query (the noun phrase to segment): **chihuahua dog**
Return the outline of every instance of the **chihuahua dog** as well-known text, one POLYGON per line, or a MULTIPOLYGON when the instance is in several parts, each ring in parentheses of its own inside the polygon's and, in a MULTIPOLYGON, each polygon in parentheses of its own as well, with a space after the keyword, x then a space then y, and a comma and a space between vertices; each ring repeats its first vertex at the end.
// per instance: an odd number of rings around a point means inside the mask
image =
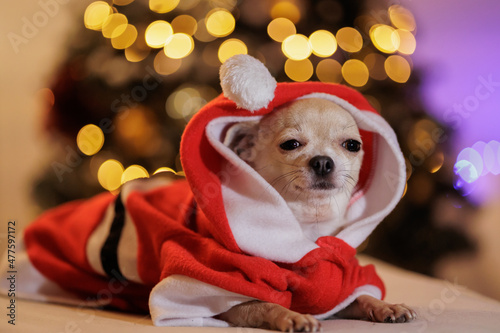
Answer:
MULTIPOLYGON (((314 241, 319 237, 337 234, 343 227, 344 216, 353 191, 358 181, 363 155, 362 141, 356 122, 349 112, 333 102, 318 98, 308 98, 294 101, 254 122, 244 122, 233 125, 228 131, 224 143, 229 147, 243 160, 251 166, 272 186, 280 193, 299 222, 306 237, 314 241)), ((257 327, 285 331, 299 331, 314 332, 320 329, 320 322, 311 315, 297 313, 276 304, 258 301, 251 301, 233 307, 218 317, 236 326, 257 327)), ((416 318, 416 312, 404 304, 390 304, 364 294, 336 315, 343 318, 361 319, 365 318, 376 322, 405 322, 416 318)))

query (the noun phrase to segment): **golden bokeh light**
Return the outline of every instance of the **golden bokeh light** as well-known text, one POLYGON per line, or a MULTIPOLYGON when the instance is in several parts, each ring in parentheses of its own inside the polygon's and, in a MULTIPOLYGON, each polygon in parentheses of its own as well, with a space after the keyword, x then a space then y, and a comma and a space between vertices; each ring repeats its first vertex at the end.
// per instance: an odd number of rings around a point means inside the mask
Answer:
POLYGON ((195 18, 189 15, 180 15, 178 16, 172 20, 171 24, 174 33, 184 33, 189 35, 192 36, 194 35, 197 29, 198 24, 195 18))
POLYGON ((296 24, 300 21, 301 15, 299 8, 293 3, 285 0, 286 1, 281 1, 275 4, 271 9, 271 17, 274 19, 282 17, 289 19, 292 23, 296 24))
POLYGON ((218 38, 212 35, 207 31, 206 20, 207 19, 202 19, 197 22, 197 29, 194 35, 194 37, 198 40, 202 42, 210 42, 218 38))
POLYGON ((212 36, 219 37, 223 37, 227 36, 233 32, 235 27, 235 19, 229 11, 225 9, 218 8, 213 10, 208 13, 205 21, 207 30, 212 36))
POLYGON ((160 50, 155 57, 153 62, 155 71, 159 74, 164 75, 169 75, 175 73, 181 67, 182 61, 181 59, 174 59, 167 57, 164 51, 160 50))
POLYGON ((285 55, 289 59, 298 61, 306 59, 311 55, 312 51, 311 45, 307 37, 301 34, 297 34, 290 36, 285 39, 282 44, 282 51, 285 55))
POLYGON ((399 5, 392 5, 388 10, 389 16, 392 23, 397 28, 409 31, 414 31, 416 27, 415 19, 413 15, 410 11, 403 7, 399 5))
POLYGON ((162 20, 158 20, 151 23, 147 28, 145 34, 145 38, 147 45, 153 48, 160 48, 164 47, 166 42, 169 37, 173 35, 173 29, 170 23, 162 20))
POLYGON ((84 24, 86 28, 93 30, 101 30, 103 25, 106 20, 113 12, 112 8, 104 1, 97 1, 90 4, 86 9, 84 15, 84 24))
POLYGON ((334 54, 337 49, 337 42, 335 36, 330 32, 326 30, 318 30, 309 35, 309 40, 312 48, 312 52, 317 56, 322 57, 328 57, 334 54))
POLYGON ((182 10, 184 11, 189 10, 195 7, 199 4, 200 0, 184 0, 180 1, 177 7, 177 9, 182 10))
POLYGON ((410 76, 411 72, 411 67, 407 60, 403 57, 398 55, 393 55, 388 57, 385 61, 384 67, 387 74, 392 80, 399 83, 403 83, 407 82, 410 76))
POLYGON ((120 36, 127 28, 128 20, 126 16, 119 13, 115 13, 108 16, 104 22, 102 26, 102 33, 105 38, 112 38, 120 36))
POLYGON ((400 40, 400 44, 397 50, 399 52, 403 54, 409 55, 413 54, 416 48, 416 40, 414 36, 410 31, 399 29, 396 30, 400 40))
POLYGON ((363 45, 363 39, 359 31, 353 28, 349 27, 345 27, 338 30, 336 36, 337 42, 340 48, 348 52, 353 53, 360 51, 363 45))
POLYGON ((316 67, 316 75, 320 81, 325 82, 336 83, 340 83, 342 80, 342 74, 341 70, 342 66, 339 62, 333 59, 322 59, 316 67))
POLYGON ((166 104, 166 109, 168 116, 174 119, 188 119, 198 111, 207 101, 201 95, 199 90, 191 86, 185 86, 171 94, 167 99, 166 104))
POLYGON ((137 30, 134 25, 128 24, 127 24, 124 31, 119 35, 111 38, 111 43, 114 49, 125 49, 129 47, 134 43, 137 38, 138 32, 137 34, 137 30))
POLYGON ((167 167, 162 167, 158 168, 155 172, 154 170, 153 174, 154 175, 165 172, 174 174, 178 174, 177 173, 174 169, 167 167))
POLYGON ((174 59, 180 59, 185 57, 189 55, 193 51, 194 47, 194 41, 191 36, 184 33, 175 33, 168 38, 164 48, 164 51, 167 57, 174 59))
POLYGON ((383 80, 387 78, 387 75, 385 70, 384 65, 386 59, 384 55, 377 53, 368 53, 363 60, 367 67, 368 68, 370 77, 376 80, 383 80))
POLYGON ((134 44, 124 50, 124 54, 126 58, 129 62, 139 62, 143 60, 149 55, 150 51, 150 49, 143 49, 135 46, 136 44, 135 42, 134 44))
POLYGON ((88 124, 81 128, 77 135, 77 145, 81 152, 88 156, 91 156, 99 152, 102 147, 104 143, 104 135, 101 129, 97 126, 93 124, 88 124))
POLYGON ((397 51, 400 45, 400 39, 398 34, 394 28, 387 25, 381 24, 376 24, 370 28, 369 34, 373 44, 377 49, 385 53, 393 53, 397 51))
POLYGON ((113 0, 113 3, 116 5, 120 6, 124 6, 129 4, 133 2, 135 0, 113 0))
POLYGON ((312 63, 309 59, 305 59, 297 61, 291 59, 287 59, 284 66, 285 72, 289 78, 293 80, 293 81, 302 82, 306 81, 312 76, 314 71, 312 63))
POLYGON ((179 3, 180 0, 149 0, 149 7, 151 11, 162 14, 165 13, 169 12, 176 8, 179 3))
POLYGON ((140 178, 148 178, 149 176, 148 172, 147 171, 143 166, 137 165, 131 165, 125 169, 122 174, 121 179, 121 184, 124 184, 129 181, 140 178))
POLYGON ((238 39, 232 38, 231 39, 225 40, 220 46, 218 50, 218 59, 219 59, 221 63, 223 63, 229 58, 235 55, 240 54, 248 54, 248 50, 247 47, 244 42, 238 39))
POLYGON ((350 59, 345 62, 342 67, 342 75, 345 81, 351 85, 357 87, 361 87, 365 85, 368 81, 369 77, 369 71, 366 65, 362 61, 355 59, 350 59))
POLYGON ((99 168, 97 173, 98 181, 103 188, 109 191, 114 191, 118 189, 121 185, 121 180, 123 172, 123 168, 122 164, 118 161, 113 159, 109 159, 102 163, 99 168))
POLYGON ((278 17, 270 22, 267 27, 267 31, 269 36, 274 40, 278 42, 283 42, 283 40, 289 36, 296 34, 296 28, 293 22, 286 18, 282 17, 278 17))

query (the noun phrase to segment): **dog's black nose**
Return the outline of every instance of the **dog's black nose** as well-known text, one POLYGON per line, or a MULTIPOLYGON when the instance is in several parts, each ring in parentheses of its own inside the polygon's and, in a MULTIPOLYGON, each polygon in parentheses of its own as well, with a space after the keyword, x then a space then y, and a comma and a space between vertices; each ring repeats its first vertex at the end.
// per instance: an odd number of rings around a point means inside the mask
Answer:
POLYGON ((313 170, 316 175, 321 176, 325 176, 327 175, 334 170, 334 163, 333 161, 330 157, 326 156, 315 156, 310 160, 309 165, 313 170))

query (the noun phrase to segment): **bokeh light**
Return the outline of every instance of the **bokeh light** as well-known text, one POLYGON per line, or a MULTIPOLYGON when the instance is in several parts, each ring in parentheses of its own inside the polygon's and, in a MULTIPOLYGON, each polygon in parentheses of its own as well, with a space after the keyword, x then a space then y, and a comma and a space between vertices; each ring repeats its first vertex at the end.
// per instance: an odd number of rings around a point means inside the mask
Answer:
POLYGON ((175 33, 168 38, 164 48, 164 51, 167 56, 174 59, 180 59, 185 57, 189 55, 193 51, 194 47, 194 42, 191 36, 184 33, 175 33))
POLYGON ((180 0, 149 0, 149 8, 154 12, 162 14, 165 13, 169 12, 176 8, 179 3, 180 0))
POLYGON ((349 27, 345 27, 338 30, 336 36, 337 42, 340 48, 348 52, 353 53, 360 51, 363 45, 363 39, 359 31, 353 28, 349 27))
POLYGON ((195 18, 189 15, 180 15, 178 16, 172 20, 171 24, 174 33, 184 33, 189 35, 192 36, 194 35, 197 29, 198 24, 195 18))
POLYGON ((81 128, 77 135, 77 145, 81 152, 86 155, 91 156, 99 152, 102 147, 104 143, 104 135, 101 129, 97 126, 93 124, 88 124, 81 128))
POLYGON ((211 11, 207 14, 206 21, 206 27, 208 32, 212 35, 216 37, 223 37, 227 36, 232 33, 235 27, 235 20, 233 16, 229 11, 225 9, 218 8, 211 11))
POLYGON ((357 87, 361 87, 365 85, 368 81, 369 77, 369 71, 366 65, 362 61, 355 59, 350 59, 345 62, 342 67, 342 75, 345 81, 351 85, 357 87))
POLYGON ((312 51, 316 56, 323 57, 328 57, 334 54, 337 48, 337 42, 335 36, 330 32, 326 30, 318 30, 309 35, 309 40, 311 45, 312 51))
POLYGON ((157 54, 154 59, 153 65, 156 72, 162 75, 169 75, 174 73, 181 67, 182 61, 181 59, 175 59, 167 57, 164 51, 162 50, 157 53, 157 54))
POLYGON ((86 9, 84 15, 84 24, 86 28, 94 30, 101 30, 103 25, 106 20, 113 12, 112 8, 104 1, 97 1, 90 4, 86 9))
POLYGON ((390 26, 382 24, 376 24, 370 28, 369 34, 373 44, 377 49, 385 53, 393 53, 397 51, 400 45, 400 39, 398 34, 394 28, 390 26))
POLYGON ((145 34, 145 38, 147 45, 153 48, 163 48, 167 40, 173 33, 173 29, 170 23, 162 20, 158 20, 151 23, 147 28, 145 34))
POLYGON ((271 9, 271 16, 273 19, 281 17, 289 19, 289 20, 295 24, 296 24, 300 21, 301 15, 299 8, 293 3, 288 1, 280 1, 275 4, 271 9))
POLYGON ((134 25, 128 24, 125 27, 125 29, 120 35, 112 37, 111 42, 113 48, 118 49, 125 49, 131 46, 135 41, 138 35, 137 30, 134 25))
POLYGON ((113 159, 109 159, 102 163, 98 170, 98 181, 101 186, 105 189, 109 191, 114 191, 118 189, 121 185, 121 180, 123 172, 123 168, 122 164, 118 161, 113 159))
POLYGON ((397 55, 392 55, 385 60, 384 67, 387 74, 392 80, 399 83, 403 83, 407 82, 410 76, 411 72, 411 67, 404 57, 397 55))
POLYGON ((148 178, 149 176, 148 172, 147 171, 143 166, 137 165, 134 164, 126 168, 123 172, 121 178, 121 184, 124 184, 129 181, 140 178, 148 178))
POLYGON ((112 38, 120 36, 127 28, 128 20, 126 16, 120 13, 115 13, 108 16, 104 22, 102 26, 102 33, 104 37, 108 38, 112 38))
POLYGON ((296 28, 293 22, 286 18, 282 17, 278 17, 270 22, 267 27, 267 31, 269 36, 274 40, 278 42, 283 42, 283 40, 289 36, 296 34, 296 28))
POLYGON ((309 59, 305 59, 297 61, 292 59, 288 59, 285 63, 284 70, 288 77, 294 81, 301 82, 307 81, 314 73, 314 69, 312 64, 309 59))
POLYGON ((388 10, 389 15, 391 22, 395 27, 409 31, 414 31, 416 27, 415 19, 413 15, 410 11, 403 7, 399 5, 392 5, 388 10))
POLYGON ((195 87, 191 86, 183 86, 170 95, 167 99, 166 104, 166 110, 168 116, 174 119, 183 119, 188 120, 203 106, 207 103, 207 99, 204 98, 201 93, 200 90, 195 87))
POLYGON ((206 19, 202 19, 197 22, 197 29, 194 35, 194 37, 198 40, 202 42, 210 42, 218 38, 214 36, 209 33, 207 29, 206 23, 206 19))
POLYGON ((120 6, 124 6, 129 4, 133 2, 135 0, 113 0, 113 4, 120 6))
POLYGON ((311 45, 307 37, 303 35, 299 34, 294 35, 290 36, 285 39, 282 44, 282 51, 285 55, 289 59, 297 61, 307 59, 311 55, 312 51, 311 45))
POLYGON ((383 80, 387 78, 387 74, 385 70, 384 65, 386 58, 382 55, 378 53, 368 53, 363 60, 367 67, 368 68, 370 77, 376 80, 383 80))
POLYGON ((400 40, 400 44, 397 50, 399 52, 403 54, 409 55, 413 54, 416 48, 416 40, 413 34, 407 30, 397 29, 396 31, 398 35, 400 40))
POLYGON ((218 59, 219 59, 221 63, 223 63, 229 58, 235 55, 240 54, 247 54, 248 52, 247 45, 246 47, 245 43, 238 39, 232 38, 231 39, 225 40, 220 46, 218 50, 218 59))
POLYGON ((471 147, 464 148, 458 155, 454 168, 455 173, 462 180, 469 184, 475 182, 480 177, 488 175, 490 173, 494 175, 500 174, 500 142, 493 140, 487 143, 480 141, 477 142, 471 147))
POLYGON ((316 67, 316 75, 320 81, 325 82, 336 83, 340 83, 342 80, 342 69, 341 71, 342 66, 339 62, 333 59, 322 59, 316 67))

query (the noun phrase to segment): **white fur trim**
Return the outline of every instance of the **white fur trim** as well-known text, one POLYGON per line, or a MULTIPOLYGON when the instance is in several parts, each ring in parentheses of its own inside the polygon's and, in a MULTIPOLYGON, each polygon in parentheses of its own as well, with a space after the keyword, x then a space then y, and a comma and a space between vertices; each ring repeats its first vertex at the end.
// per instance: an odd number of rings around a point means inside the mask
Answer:
POLYGON ((253 298, 230 292, 215 286, 207 284, 192 278, 181 275, 172 275, 159 282, 151 291, 149 303, 150 311, 153 322, 155 326, 205 326, 226 327, 230 326, 227 322, 213 318, 213 317, 226 311, 236 305, 253 300, 253 298))
POLYGON ((244 54, 240 54, 227 59, 222 65, 220 69, 220 79, 223 92, 226 97, 235 102, 238 107, 251 111, 255 111, 267 106, 274 98, 274 93, 277 83, 263 63, 251 56, 244 54))

